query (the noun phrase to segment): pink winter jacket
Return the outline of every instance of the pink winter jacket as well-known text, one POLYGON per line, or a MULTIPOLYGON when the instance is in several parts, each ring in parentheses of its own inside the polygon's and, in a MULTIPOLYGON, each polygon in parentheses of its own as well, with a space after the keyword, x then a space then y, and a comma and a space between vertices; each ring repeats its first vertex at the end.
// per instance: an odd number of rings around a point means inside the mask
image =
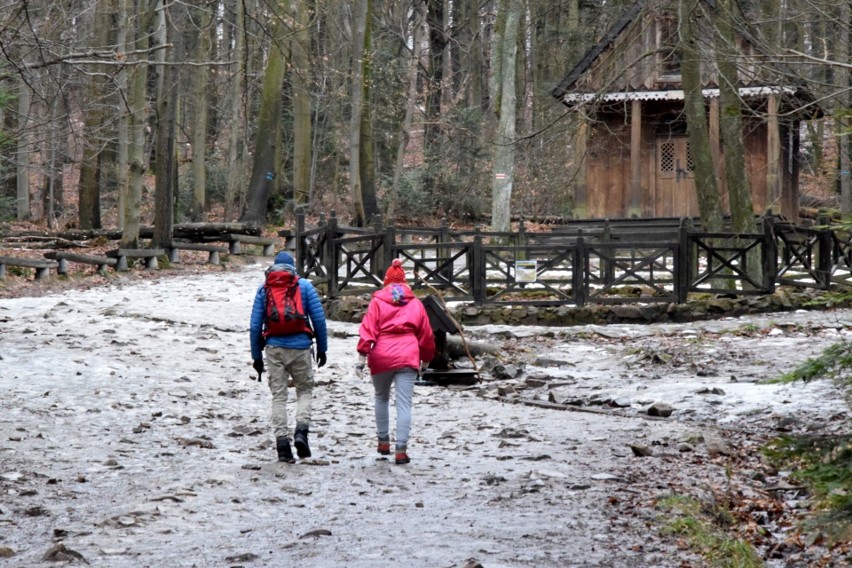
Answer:
POLYGON ((423 304, 416 298, 409 287, 403 284, 392 284, 374 293, 359 329, 360 338, 357 347, 359 353, 368 357, 367 362, 372 375, 407 367, 419 369, 421 360, 428 362, 433 359, 435 351, 434 335, 423 304))

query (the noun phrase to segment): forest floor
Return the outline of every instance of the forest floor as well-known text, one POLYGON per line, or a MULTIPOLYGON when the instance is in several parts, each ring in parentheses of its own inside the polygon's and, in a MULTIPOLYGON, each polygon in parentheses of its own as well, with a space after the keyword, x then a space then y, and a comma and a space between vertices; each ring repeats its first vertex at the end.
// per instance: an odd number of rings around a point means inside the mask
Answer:
POLYGON ((416 386, 410 464, 398 466, 375 453, 371 384, 354 373, 357 324, 330 321, 329 365, 317 371, 311 440, 314 457, 291 465, 276 462, 268 419, 270 397, 266 383, 253 381, 247 331, 251 302, 269 259, 235 257, 224 268, 189 262, 171 268, 100 276, 88 273, 41 283, 12 275, 0 288, 0 566, 32 566, 53 560, 107 567, 174 566, 248 566, 581 567, 695 567, 724 565, 710 556, 748 541, 762 566, 848 566, 850 536, 807 527, 809 496, 790 476, 767 461, 760 450, 779 435, 843 436, 852 433, 844 391, 829 380, 788 384, 766 383, 852 334, 852 310, 795 312, 682 324, 589 326, 559 329, 516 326, 467 326, 465 336, 497 348, 496 358, 479 360, 483 382, 469 387, 416 386), (652 404, 670 406, 670 417, 648 416, 652 404), (497 363, 515 377, 498 379, 486 370, 497 363))

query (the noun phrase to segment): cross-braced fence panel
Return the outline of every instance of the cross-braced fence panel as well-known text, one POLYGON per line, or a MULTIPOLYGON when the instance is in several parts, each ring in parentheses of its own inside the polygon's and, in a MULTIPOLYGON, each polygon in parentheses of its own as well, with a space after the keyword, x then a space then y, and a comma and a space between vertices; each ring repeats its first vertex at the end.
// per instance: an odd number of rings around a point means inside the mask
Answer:
POLYGON ((406 271, 409 275, 409 283, 413 289, 430 288, 441 290, 445 299, 451 300, 468 301, 473 299, 471 243, 456 242, 452 243, 404 244, 392 245, 392 257, 401 258, 406 266, 406 271))
POLYGON ((726 233, 689 233, 688 238, 690 249, 690 269, 689 291, 694 292, 752 294, 763 294, 772 293, 773 283, 766 278, 764 267, 766 266, 765 252, 767 236, 760 234, 742 234, 734 236, 726 233))
POLYGON ((679 247, 677 243, 659 243, 647 242, 630 244, 600 243, 592 242, 585 245, 585 300, 597 303, 618 303, 642 301, 653 302, 677 302, 678 273, 677 268, 679 247))
POLYGON ((385 239, 380 235, 367 235, 363 236, 346 237, 334 240, 335 253, 337 261, 336 278, 334 289, 341 294, 363 293, 369 289, 382 285, 382 278, 377 274, 380 270, 380 265, 383 263, 379 253, 385 239))
POLYGON ((778 266, 776 281, 781 284, 800 286, 826 288, 829 283, 829 271, 823 266, 828 251, 821 252, 821 247, 823 240, 819 231, 807 228, 785 227, 776 229, 778 256, 778 266))
POLYGON ((852 285, 852 231, 834 231, 832 234, 832 260, 833 258, 831 280, 832 282, 849 286, 852 285))
POLYGON ((480 298, 489 303, 500 303, 546 305, 560 305, 577 303, 575 280, 577 273, 577 247, 567 246, 502 246, 488 245, 481 248, 483 267, 483 292, 480 298))

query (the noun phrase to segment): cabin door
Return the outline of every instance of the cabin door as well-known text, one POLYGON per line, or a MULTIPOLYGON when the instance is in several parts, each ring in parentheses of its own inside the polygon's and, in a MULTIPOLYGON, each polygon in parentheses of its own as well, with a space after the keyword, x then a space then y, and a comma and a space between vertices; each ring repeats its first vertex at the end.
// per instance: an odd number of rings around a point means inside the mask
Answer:
POLYGON ((689 145, 688 138, 684 137, 670 137, 658 139, 657 144, 655 213, 656 217, 674 217, 695 216, 699 215, 694 179, 694 165, 689 145))

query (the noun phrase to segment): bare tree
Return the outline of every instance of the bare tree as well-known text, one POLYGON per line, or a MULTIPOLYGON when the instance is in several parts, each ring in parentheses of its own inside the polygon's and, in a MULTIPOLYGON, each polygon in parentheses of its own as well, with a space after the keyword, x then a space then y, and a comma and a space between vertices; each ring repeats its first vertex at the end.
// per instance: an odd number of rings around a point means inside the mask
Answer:
POLYGON ((209 2, 192 8, 195 24, 191 29, 197 37, 196 41, 195 58, 198 65, 193 72, 194 86, 193 101, 195 109, 192 133, 192 161, 193 183, 192 201, 189 208, 189 218, 194 221, 202 221, 205 215, 207 193, 206 160, 207 156, 209 80, 210 68, 202 63, 208 60, 212 51, 213 15, 217 2, 209 2))
POLYGON ((367 221, 361 175, 362 169, 360 162, 362 155, 360 146, 362 142, 361 130, 362 124, 363 108, 366 103, 364 99, 365 67, 363 62, 367 37, 367 21, 369 17, 370 0, 357 0, 353 13, 353 25, 352 42, 353 46, 351 94, 350 145, 350 187, 353 210, 353 223, 357 226, 365 226, 367 221))
POLYGON ((279 0, 270 32, 272 36, 264 78, 255 141, 254 158, 248 190, 247 205, 241 217, 243 222, 263 225, 266 221, 270 188, 274 180, 276 149, 281 102, 281 89, 285 72, 283 44, 285 34, 281 14, 286 13, 286 1, 279 0))
POLYGON ((401 126, 392 183, 390 188, 386 211, 386 216, 390 219, 394 217, 397 205, 401 178, 403 173, 406 150, 411 137, 412 124, 418 101, 418 80, 424 32, 424 24, 426 17, 426 5, 424 1, 416 1, 414 20, 411 26, 411 35, 413 48, 408 65, 408 90, 405 108, 405 114, 401 126))
POLYGON ((514 176, 516 101, 516 70, 517 38, 522 5, 519 0, 501 0, 498 15, 497 29, 492 55, 493 67, 492 94, 494 98, 494 110, 499 118, 494 143, 492 202, 492 231, 506 231, 510 229, 511 198, 514 176))
POLYGON ((710 147, 705 100, 702 93, 701 74, 701 59, 694 27, 700 0, 679 0, 679 36, 678 49, 681 62, 681 73, 688 136, 694 162, 695 186, 702 223, 706 231, 721 231, 723 216, 717 180, 710 147))
POLYGON ((291 36, 290 51, 293 65, 290 72, 293 101, 293 185, 294 201, 296 205, 308 204, 311 184, 311 156, 312 142, 310 76, 311 68, 309 56, 310 46, 310 38, 306 6, 304 2, 296 2, 290 7, 293 11, 293 21, 296 28, 291 36))

